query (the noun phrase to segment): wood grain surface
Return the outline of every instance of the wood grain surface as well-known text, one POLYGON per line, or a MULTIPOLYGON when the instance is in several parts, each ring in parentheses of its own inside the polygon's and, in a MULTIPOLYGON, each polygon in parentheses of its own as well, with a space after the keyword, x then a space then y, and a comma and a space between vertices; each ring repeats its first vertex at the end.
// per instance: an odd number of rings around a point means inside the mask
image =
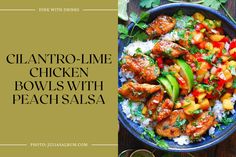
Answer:
MULTIPOLYGON (((177 154, 183 157, 189 157, 192 155, 195 157, 236 157, 236 131, 235 133, 222 142, 217 145, 205 150, 191 153, 191 154, 185 153, 181 153, 177 154)), ((118 139, 119 145, 119 153, 127 149, 135 149, 133 150, 139 149, 143 149, 141 148, 147 149, 153 152, 157 156, 155 157, 160 157, 164 154, 166 153, 166 152, 151 148, 146 145, 140 141, 138 140, 132 135, 121 125, 120 126, 119 135, 118 139)), ((139 14, 144 9, 140 9, 139 4, 139 0, 131 0, 128 4, 128 15, 132 12, 139 14)), ((236 0, 228 0, 227 4, 225 6, 232 16, 236 19, 236 0)), ((161 0, 161 5, 169 3, 167 1, 167 0, 161 0)), ((119 23, 125 24, 129 24, 126 22, 119 20, 119 23)), ((223 13, 224 15, 224 13, 223 9, 219 11, 223 13)))

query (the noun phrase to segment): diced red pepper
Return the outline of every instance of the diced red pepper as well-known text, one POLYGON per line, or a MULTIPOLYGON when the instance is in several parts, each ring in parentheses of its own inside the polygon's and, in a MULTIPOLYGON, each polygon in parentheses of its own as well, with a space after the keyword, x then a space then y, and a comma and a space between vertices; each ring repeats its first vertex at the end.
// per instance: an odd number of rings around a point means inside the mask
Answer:
POLYGON ((235 60, 236 58, 236 53, 234 53, 232 54, 231 55, 235 60))
POLYGON ((224 47, 224 43, 222 42, 212 42, 213 46, 214 47, 219 48, 221 51, 224 47))
POLYGON ((209 84, 209 80, 208 79, 204 79, 203 81, 205 84, 209 84))
POLYGON ((201 93, 197 90, 193 90, 192 93, 193 96, 196 97, 200 95, 201 93))
POLYGON ((221 91, 222 90, 224 85, 226 82, 226 80, 220 79, 219 80, 217 83, 218 87, 217 85, 216 89, 221 91))
POLYGON ((222 68, 217 68, 216 73, 218 73, 222 71, 222 68))
POLYGON ((203 49, 205 49, 206 41, 204 41, 198 44, 198 48, 203 49))
POLYGON ((230 49, 236 48, 236 39, 233 39, 230 44, 229 50, 230 49))
POLYGON ((217 58, 220 58, 223 54, 221 49, 220 52, 219 51, 216 55, 217 58))
POLYGON ((214 99, 218 97, 218 94, 213 94, 215 95, 211 94, 207 94, 206 97, 206 98, 210 99, 214 99))
POLYGON ((200 23, 195 26, 195 30, 199 32, 206 27, 201 23, 200 23))
POLYGON ((156 58, 157 63, 159 67, 160 68, 162 68, 160 69, 164 68, 163 59, 162 57, 157 57, 159 58, 156 58))
POLYGON ((224 37, 220 42, 225 42, 223 43, 230 42, 229 38, 228 37, 224 37))

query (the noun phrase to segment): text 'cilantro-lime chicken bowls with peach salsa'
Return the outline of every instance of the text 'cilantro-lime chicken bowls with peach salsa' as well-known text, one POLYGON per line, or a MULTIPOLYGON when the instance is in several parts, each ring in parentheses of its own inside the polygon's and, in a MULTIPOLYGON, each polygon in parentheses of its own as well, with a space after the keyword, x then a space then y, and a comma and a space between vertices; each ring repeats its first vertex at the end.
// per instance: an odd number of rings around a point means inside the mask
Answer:
POLYGON ((217 136, 216 132, 227 129, 227 126, 234 123, 236 95, 236 39, 231 38, 225 31, 221 19, 212 19, 205 16, 203 11, 196 11, 191 14, 186 14, 183 10, 179 9, 170 15, 160 13, 151 21, 144 26, 140 28, 138 21, 142 21, 143 25, 145 24, 144 18, 150 15, 143 13, 133 25, 138 27, 138 33, 142 34, 134 39, 128 39, 133 36, 121 37, 126 42, 121 50, 119 60, 119 112, 122 112, 123 118, 119 117, 123 124, 126 125, 125 118, 130 125, 126 127, 137 136, 138 133, 142 141, 149 140, 147 144, 156 145, 158 148, 176 151, 193 147, 200 147, 199 143, 204 143, 205 139, 212 141, 217 136), (134 128, 130 129, 129 127, 139 127, 138 131, 134 128))

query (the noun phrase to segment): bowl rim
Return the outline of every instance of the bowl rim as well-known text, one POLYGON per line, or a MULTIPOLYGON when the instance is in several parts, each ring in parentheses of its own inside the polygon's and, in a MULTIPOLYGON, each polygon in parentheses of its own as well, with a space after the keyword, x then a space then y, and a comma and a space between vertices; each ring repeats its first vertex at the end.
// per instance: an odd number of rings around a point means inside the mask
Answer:
MULTIPOLYGON (((202 150, 213 146, 223 141, 224 140, 236 131, 236 121, 235 123, 232 127, 227 130, 223 136, 218 136, 220 137, 215 138, 215 140, 208 142, 200 146, 187 148, 171 148, 165 149, 158 146, 146 139, 144 139, 140 138, 140 134, 135 131, 134 128, 128 126, 125 121, 127 121, 125 117, 125 119, 120 118, 123 111, 118 110, 118 118, 122 125, 137 139, 147 145, 151 147, 166 151, 175 152, 192 152, 202 150)), ((164 10, 177 7, 181 7, 182 9, 190 7, 193 8, 199 9, 203 11, 205 11, 217 16, 219 19, 225 22, 236 30, 236 24, 235 24, 224 15, 217 11, 212 9, 212 8, 197 4, 187 3, 169 3, 171 4, 166 4, 159 6, 156 7, 146 11, 147 12, 151 14, 164 10)), ((131 22, 128 26, 129 31, 134 25, 135 24, 131 22)), ((119 38, 118 43, 119 46, 121 42, 121 41, 119 38)))

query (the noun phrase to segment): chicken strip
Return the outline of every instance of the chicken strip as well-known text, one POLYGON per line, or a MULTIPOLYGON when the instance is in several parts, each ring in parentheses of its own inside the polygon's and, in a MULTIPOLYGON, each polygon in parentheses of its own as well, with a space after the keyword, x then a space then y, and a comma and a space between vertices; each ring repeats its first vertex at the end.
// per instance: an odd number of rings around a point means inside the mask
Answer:
POLYGON ((136 83, 132 82, 128 82, 124 84, 123 85, 118 91, 119 93, 120 94, 126 98, 127 98, 134 101, 141 101, 145 100, 145 98, 153 93, 154 93, 161 89, 161 86, 159 85, 143 84, 136 83))
POLYGON ((152 111, 152 114, 153 120, 157 120, 158 122, 166 118, 171 114, 174 104, 170 99, 165 99, 163 103, 162 101, 164 96, 164 90, 162 89, 157 92, 147 101, 146 105, 148 109, 148 110, 152 111))
POLYGON ((137 54, 139 55, 131 56, 128 55, 121 59, 125 62, 124 63, 121 67, 121 71, 125 73, 126 72, 130 72, 134 73, 135 80, 140 83, 150 83, 153 81, 155 81, 160 73, 160 71, 158 67, 155 63, 153 59, 150 57, 145 55, 137 54))
POLYGON ((174 110, 169 117, 163 120, 157 124, 156 129, 156 133, 161 136, 165 137, 172 138, 180 136, 183 132, 183 129, 185 125, 185 123, 182 125, 177 125, 178 122, 181 121, 187 122, 186 118, 187 118, 183 111, 184 110, 174 110))
POLYGON ((154 38, 154 37, 163 35, 169 32, 174 28, 176 23, 176 19, 172 17, 165 15, 161 15, 157 17, 149 26, 146 30, 146 33, 151 37, 149 38, 154 38))
POLYGON ((173 42, 161 40, 162 41, 157 42, 153 48, 152 50, 152 54, 155 56, 163 55, 163 54, 171 58, 176 58, 184 54, 188 53, 188 50, 181 46, 173 42))
POLYGON ((211 127, 215 124, 215 115, 214 117, 213 113, 209 112, 205 112, 201 114, 198 118, 194 120, 190 123, 187 125, 186 130, 186 134, 190 136, 190 138, 194 140, 198 139, 211 127))

